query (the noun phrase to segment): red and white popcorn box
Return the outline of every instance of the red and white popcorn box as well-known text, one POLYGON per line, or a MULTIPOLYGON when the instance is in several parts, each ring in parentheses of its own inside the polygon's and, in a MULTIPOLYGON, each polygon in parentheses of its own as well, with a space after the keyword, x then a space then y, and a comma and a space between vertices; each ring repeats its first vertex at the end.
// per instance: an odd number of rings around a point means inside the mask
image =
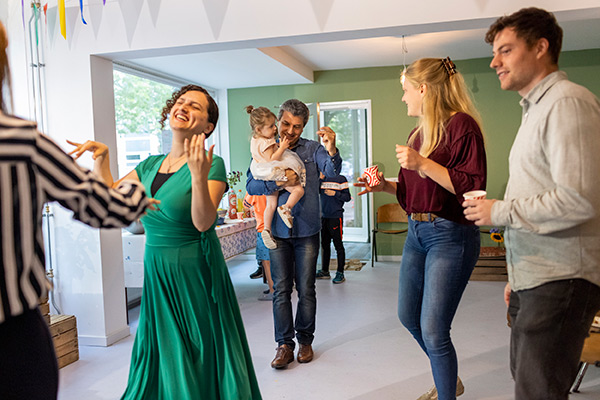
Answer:
POLYGON ((366 180, 366 183, 371 187, 379 185, 381 182, 379 175, 378 167, 379 166, 375 165, 365 169, 363 172, 363 176, 366 180))

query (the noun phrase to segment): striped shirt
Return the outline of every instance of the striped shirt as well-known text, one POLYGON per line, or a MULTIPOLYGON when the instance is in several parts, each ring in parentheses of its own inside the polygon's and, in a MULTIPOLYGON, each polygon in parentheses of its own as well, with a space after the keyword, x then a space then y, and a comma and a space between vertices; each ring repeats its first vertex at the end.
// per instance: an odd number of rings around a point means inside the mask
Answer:
POLYGON ((42 228, 42 211, 44 203, 54 201, 73 211, 75 218, 93 227, 125 227, 142 215, 149 201, 140 182, 127 181, 115 189, 110 189, 91 172, 78 166, 73 159, 62 150, 51 140, 37 131, 35 123, 8 116, 0 112, 0 324, 9 318, 17 316, 28 310, 37 307, 39 298, 46 293, 50 286, 45 273, 45 261, 42 228))

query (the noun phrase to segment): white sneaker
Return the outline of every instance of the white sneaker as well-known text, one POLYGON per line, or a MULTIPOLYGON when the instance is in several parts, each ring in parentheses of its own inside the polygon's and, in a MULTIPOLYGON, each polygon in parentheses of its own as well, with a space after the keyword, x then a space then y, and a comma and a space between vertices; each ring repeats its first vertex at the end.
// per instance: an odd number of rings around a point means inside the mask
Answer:
POLYGON ((261 233, 261 237, 265 245, 268 249, 275 249, 277 248, 277 244, 270 231, 266 229, 264 229, 261 233))
POLYGON ((293 218, 291 214, 291 210, 286 205, 282 205, 277 208, 278 213, 281 218, 287 227, 291 229, 293 225, 293 218))

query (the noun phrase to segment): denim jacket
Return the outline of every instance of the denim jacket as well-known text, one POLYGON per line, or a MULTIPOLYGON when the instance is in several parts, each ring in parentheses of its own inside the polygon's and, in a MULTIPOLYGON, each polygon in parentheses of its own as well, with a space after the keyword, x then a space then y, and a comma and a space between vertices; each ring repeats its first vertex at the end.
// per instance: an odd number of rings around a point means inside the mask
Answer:
MULTIPOLYGON (((319 191, 320 180, 318 172, 322 172, 327 177, 333 177, 340 174, 342 158, 337 151, 334 156, 330 156, 325 148, 318 142, 300 137, 296 146, 292 149, 304 162, 306 169, 306 179, 305 194, 293 208, 292 213, 294 218, 293 229, 288 229, 279 216, 275 214, 272 224, 272 232, 274 236, 281 238, 293 238, 308 237, 318 233, 321 229, 319 191)), ((266 195, 280 190, 278 205, 284 205, 290 193, 278 186, 275 181, 269 181, 255 180, 248 168, 246 188, 248 195, 266 195)))

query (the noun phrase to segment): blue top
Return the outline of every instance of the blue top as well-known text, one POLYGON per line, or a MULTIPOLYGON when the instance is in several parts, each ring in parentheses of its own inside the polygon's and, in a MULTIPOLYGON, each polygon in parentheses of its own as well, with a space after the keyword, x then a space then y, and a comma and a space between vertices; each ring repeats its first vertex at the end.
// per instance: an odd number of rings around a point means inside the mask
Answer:
POLYGON ((351 195, 348 187, 340 190, 338 189, 333 189, 336 195, 332 196, 325 194, 325 189, 323 188, 323 184, 331 183, 340 184, 347 183, 346 177, 342 175, 328 178, 321 181, 320 195, 322 216, 324 218, 342 218, 344 210, 343 207, 344 203, 351 200, 351 195))
MULTIPOLYGON (((294 220, 292 229, 288 229, 279 216, 275 214, 272 224, 272 232, 274 236, 281 238, 293 238, 308 237, 318 233, 321 228, 320 214, 319 189, 320 184, 319 173, 322 172, 327 178, 340 175, 342 160, 338 150, 334 156, 330 156, 325 148, 318 142, 300 137, 296 146, 292 149, 304 162, 306 169, 306 183, 304 195, 292 210, 294 220)), ((269 181, 255 180, 248 168, 246 188, 248 195, 263 195, 270 194, 276 191, 280 191, 278 205, 284 205, 290 193, 278 186, 275 181, 269 181)))

